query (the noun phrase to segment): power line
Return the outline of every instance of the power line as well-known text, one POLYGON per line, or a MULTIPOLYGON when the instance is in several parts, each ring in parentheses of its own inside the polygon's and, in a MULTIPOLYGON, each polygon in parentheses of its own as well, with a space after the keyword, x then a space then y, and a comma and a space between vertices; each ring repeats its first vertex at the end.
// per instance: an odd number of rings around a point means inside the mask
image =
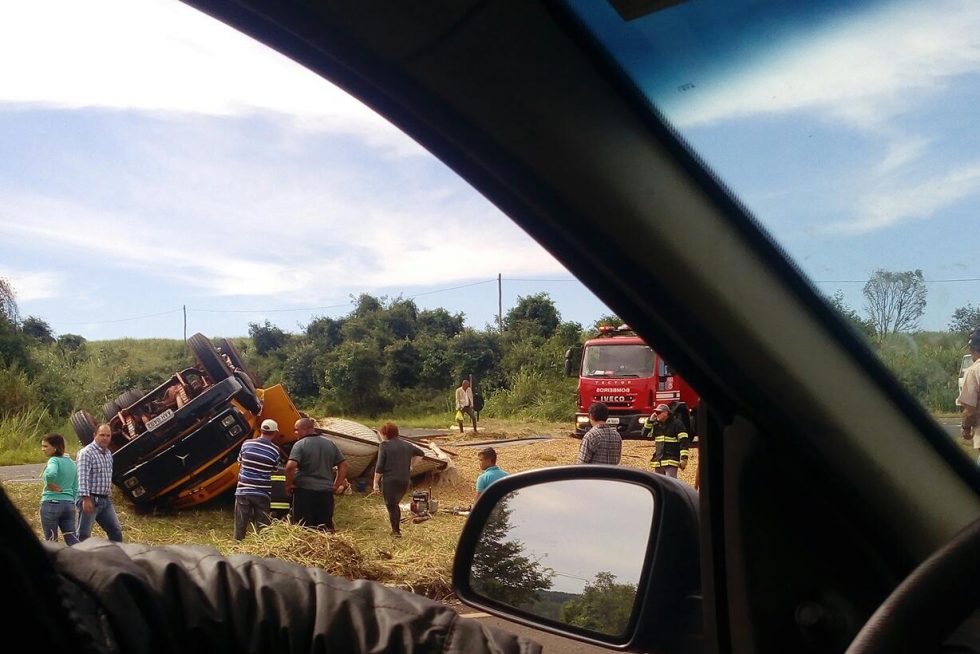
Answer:
POLYGON ((139 320, 167 315, 180 312, 181 308, 176 308, 168 311, 125 318, 99 321, 60 322, 53 323, 57 325, 91 325, 108 324, 125 322, 139 320))
POLYGON ((203 313, 269 313, 292 312, 302 312, 315 311, 345 307, 350 306, 353 302, 345 302, 347 303, 326 306, 283 309, 206 309, 188 308, 188 311, 203 313))
MULTIPOLYGON (((980 278, 950 278, 946 279, 923 279, 924 283, 945 283, 968 282, 976 282, 980 281, 980 278)), ((857 283, 864 284, 871 280, 863 279, 865 280, 812 280, 813 283, 826 284, 836 284, 857 283)))
POLYGON ((414 295, 408 296, 404 299, 413 299, 417 297, 455 290, 496 282, 496 279, 488 279, 463 285, 419 293, 414 295))

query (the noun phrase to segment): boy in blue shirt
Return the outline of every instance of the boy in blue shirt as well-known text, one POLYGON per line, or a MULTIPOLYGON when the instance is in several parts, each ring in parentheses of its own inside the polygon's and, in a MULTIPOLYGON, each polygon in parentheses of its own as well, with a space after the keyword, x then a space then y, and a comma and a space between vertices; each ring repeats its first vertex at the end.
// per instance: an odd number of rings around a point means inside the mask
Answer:
POLYGON ((508 474, 496 465, 497 454, 492 447, 488 447, 481 450, 478 454, 480 467, 483 472, 476 480, 476 498, 491 484, 508 474))

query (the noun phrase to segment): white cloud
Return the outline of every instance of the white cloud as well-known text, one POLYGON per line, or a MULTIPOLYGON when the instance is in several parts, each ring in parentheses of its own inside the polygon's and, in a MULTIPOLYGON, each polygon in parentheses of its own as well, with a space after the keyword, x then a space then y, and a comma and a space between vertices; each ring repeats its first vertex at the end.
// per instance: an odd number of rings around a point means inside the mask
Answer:
POLYGON ((417 144, 361 103, 303 67, 221 23, 175 0, 41 0, 6 4, 0 10, 0 60, 8 63, 0 68, 0 104, 74 108, 99 108, 237 116, 258 112, 278 113, 298 128, 354 135, 395 155, 417 155, 424 151, 417 144))
POLYGON ((803 110, 817 112, 820 116, 834 118, 859 129, 878 129, 891 117, 909 108, 914 99, 922 101, 946 87, 956 76, 976 72, 980 61, 980 44, 975 37, 980 29, 980 4, 969 0, 949 0, 945 2, 895 4, 827 26, 803 40, 781 45, 732 78, 698 86, 698 91, 677 98, 678 107, 670 112, 673 120, 682 127, 711 124, 730 119, 803 110))
POLYGON ((944 208, 980 192, 980 162, 975 162, 914 184, 892 182, 882 187, 871 190, 861 202, 855 219, 849 222, 832 225, 830 231, 849 233, 864 233, 911 220, 921 220, 931 217, 944 208))
POLYGON ((0 267, 0 278, 6 279, 12 286, 15 294, 15 298, 18 302, 57 298, 62 284, 62 277, 58 272, 32 269, 18 269, 7 267, 0 267))

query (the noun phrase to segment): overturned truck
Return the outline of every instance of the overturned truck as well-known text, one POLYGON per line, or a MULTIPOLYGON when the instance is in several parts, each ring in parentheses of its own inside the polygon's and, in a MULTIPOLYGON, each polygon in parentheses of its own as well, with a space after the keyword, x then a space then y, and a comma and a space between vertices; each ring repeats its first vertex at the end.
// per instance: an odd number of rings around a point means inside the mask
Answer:
MULTIPOLYGON (((149 392, 130 389, 103 405, 103 417, 113 433, 108 448, 114 453, 113 481, 137 509, 163 508, 180 509, 195 506, 233 489, 237 482, 240 445, 254 434, 262 420, 272 418, 282 427, 284 455, 297 439, 291 427, 301 416, 281 384, 261 389, 232 342, 226 339, 210 340, 202 334, 194 334, 187 342, 197 364, 180 371, 149 392)), ((378 434, 361 424, 339 419, 318 420, 321 435, 337 442, 348 456, 355 455, 360 465, 348 467, 348 478, 352 480, 367 471, 377 453, 378 434)), ((88 411, 80 410, 71 415, 71 424, 83 446, 92 442, 98 422, 88 411)), ((417 462, 413 475, 448 467, 450 458, 434 445, 422 444, 427 456, 417 462)), ((273 502, 280 507, 289 500, 283 494, 281 470, 274 488, 273 502)))

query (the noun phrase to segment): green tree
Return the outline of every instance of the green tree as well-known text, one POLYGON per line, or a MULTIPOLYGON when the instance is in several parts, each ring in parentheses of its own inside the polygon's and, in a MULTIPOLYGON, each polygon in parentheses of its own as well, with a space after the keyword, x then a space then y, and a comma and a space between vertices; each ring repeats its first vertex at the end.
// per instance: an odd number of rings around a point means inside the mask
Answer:
POLYGON ((282 379, 288 391, 297 398, 312 399, 319 395, 321 388, 321 384, 325 371, 320 360, 320 354, 314 344, 309 342, 303 342, 290 349, 283 366, 282 379))
POLYGON ((965 335, 969 335, 974 330, 980 328, 980 308, 969 304, 965 306, 957 308, 954 312, 949 327, 949 331, 965 335))
POLYGON ((922 270, 895 272, 877 269, 862 290, 866 301, 865 307, 879 343, 886 334, 914 330, 925 309, 927 292, 922 270))
POLYGON ((342 330, 344 319, 337 320, 327 317, 316 317, 305 328, 306 338, 317 348, 322 352, 327 352, 340 344, 343 341, 342 330))
POLYGON ((381 370, 380 355, 374 344, 361 342, 345 342, 329 354, 325 375, 325 390, 328 402, 342 412, 353 413, 360 413, 374 416, 387 409, 390 404, 381 396, 381 370))
POLYGON ((510 498, 506 498, 496 506, 488 519, 474 553, 471 575, 472 588, 479 594, 517 608, 526 607, 540 600, 539 591, 551 589, 554 572, 526 555, 524 542, 510 538, 510 510, 508 503, 510 498))
POLYGON ((587 583, 581 596, 568 602, 562 607, 560 620, 565 623, 607 635, 619 635, 625 632, 636 599, 637 589, 635 584, 615 584, 616 575, 605 571, 599 571, 593 581, 587 583))
POLYGON ((613 314, 606 314, 599 318, 593 325, 592 329, 593 333, 599 333, 599 328, 605 326, 618 327, 625 323, 622 319, 613 314))
POLYGON ((519 296, 517 304, 505 315, 504 322, 506 330, 518 334, 536 336, 546 340, 554 333, 561 321, 559 313, 550 297, 547 293, 543 292, 529 296, 519 296))
POLYGON ((255 323, 249 323, 249 335, 254 343, 255 349, 257 354, 262 355, 278 350, 288 341, 288 335, 282 330, 267 320, 262 325, 255 323))
POLYGON ((861 317, 856 311, 846 304, 842 292, 839 288, 833 295, 828 298, 829 304, 836 310, 860 333, 869 338, 875 337, 875 327, 870 321, 861 317))
POLYGON ((450 341, 450 358, 453 364, 453 376, 454 382, 458 381, 469 375, 473 375, 483 388, 502 385, 503 377, 500 364, 502 356, 502 343, 499 335, 493 332, 478 331, 467 329, 450 341))
POLYGON ((439 308, 432 310, 424 310, 418 313, 417 325, 419 333, 434 336, 442 336, 450 339, 462 332, 464 328, 464 317, 462 313, 451 314, 443 308, 439 308))
POLYGON ((21 322, 21 330, 27 337, 45 344, 50 344, 55 342, 55 338, 52 330, 49 324, 40 318, 33 316, 29 316, 21 322))
POLYGON ((406 340, 401 340, 388 345, 384 350, 382 374, 384 383, 389 387, 395 389, 404 389, 414 387, 419 383, 421 368, 421 362, 418 349, 412 341, 406 340))

